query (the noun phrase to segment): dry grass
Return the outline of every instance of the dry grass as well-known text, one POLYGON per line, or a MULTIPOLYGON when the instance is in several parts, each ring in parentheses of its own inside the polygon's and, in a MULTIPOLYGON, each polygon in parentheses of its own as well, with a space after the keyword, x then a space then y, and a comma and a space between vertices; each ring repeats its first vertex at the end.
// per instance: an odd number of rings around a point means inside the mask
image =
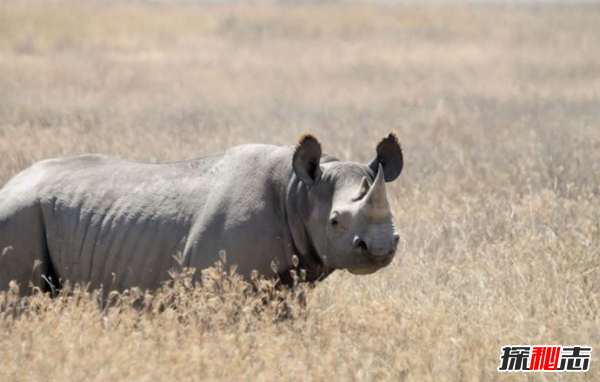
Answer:
POLYGON ((81 291, 52 300, 37 295, 26 308, 9 293, 0 298, 0 381, 118 380, 399 381, 585 380, 600 380, 597 353, 587 374, 507 375, 496 372, 502 344, 585 344, 600 348, 600 8, 594 5, 560 6, 376 5, 343 4, 225 5, 25 2, 0 1, 0 184, 38 159, 97 151, 136 160, 157 161, 195 157, 249 141, 291 145, 305 129, 318 135, 328 151, 344 158, 365 161, 372 156, 376 140, 389 130, 399 131, 407 159, 404 173, 389 192, 402 236, 398 257, 390 267, 374 275, 360 278, 340 271, 308 293, 304 309, 291 295, 265 305, 246 291, 248 287, 213 271, 214 286, 191 291, 184 283, 155 297, 145 296, 145 308, 131 307, 138 292, 115 297, 118 302, 109 308, 98 307, 93 293, 81 291), (282 307, 290 318, 278 320, 282 307), (25 309, 16 319, 13 309, 25 309))

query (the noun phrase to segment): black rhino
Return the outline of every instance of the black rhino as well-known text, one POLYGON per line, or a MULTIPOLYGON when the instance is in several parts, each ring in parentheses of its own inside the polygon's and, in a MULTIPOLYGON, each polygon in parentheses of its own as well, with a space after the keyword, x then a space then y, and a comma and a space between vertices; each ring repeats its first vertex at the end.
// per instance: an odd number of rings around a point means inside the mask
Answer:
POLYGON ((22 293, 28 293, 30 285, 49 290, 48 280, 78 282, 119 291, 134 286, 153 289, 170 279, 168 271, 177 265, 173 254, 182 254, 184 266, 204 269, 215 264, 221 250, 226 250, 228 264, 236 264, 238 273, 249 278, 253 271, 269 277, 283 276, 297 264, 306 271, 306 280, 311 282, 323 279, 336 269, 346 269, 355 274, 368 274, 388 265, 393 259, 400 238, 394 228, 384 183, 397 179, 403 167, 403 157, 397 137, 391 133, 377 145, 375 158, 368 164, 344 162, 322 152, 320 143, 312 135, 304 135, 296 146, 283 147, 255 144, 237 146, 223 153, 177 163, 153 164, 134 163, 97 155, 40 161, 17 175, 0 190, 0 290, 7 289, 11 279, 19 283, 22 293))

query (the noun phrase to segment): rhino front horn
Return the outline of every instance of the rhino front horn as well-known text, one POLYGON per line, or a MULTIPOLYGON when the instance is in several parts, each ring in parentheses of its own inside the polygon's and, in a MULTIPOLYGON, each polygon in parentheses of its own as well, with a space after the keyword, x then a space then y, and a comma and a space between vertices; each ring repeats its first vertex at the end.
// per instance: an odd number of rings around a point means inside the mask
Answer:
POLYGON ((384 172, 381 164, 379 164, 377 175, 370 189, 363 199, 363 206, 372 217, 386 217, 389 213, 389 207, 387 199, 384 176, 384 172))

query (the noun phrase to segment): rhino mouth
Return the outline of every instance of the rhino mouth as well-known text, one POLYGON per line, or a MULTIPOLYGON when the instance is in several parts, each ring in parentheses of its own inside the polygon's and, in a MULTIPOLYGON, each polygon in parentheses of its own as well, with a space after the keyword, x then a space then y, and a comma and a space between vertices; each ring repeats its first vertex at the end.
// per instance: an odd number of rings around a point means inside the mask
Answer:
POLYGON ((363 256, 371 263, 380 264, 384 263, 383 266, 384 266, 390 263, 395 255, 396 251, 395 247, 391 248, 388 253, 378 253, 376 254, 371 252, 365 241, 361 239, 357 236, 354 240, 353 245, 360 253, 363 256))
POLYGON ((346 269, 351 273, 357 275, 366 275, 371 274, 389 265, 392 261, 395 256, 395 250, 389 253, 384 255, 375 255, 366 251, 362 252, 362 253, 367 263, 366 265, 349 268, 346 269))
POLYGON ((361 267, 351 268, 346 269, 351 273, 357 275, 366 275, 374 273, 379 270, 389 265, 392 259, 390 256, 386 261, 378 261, 361 267))
POLYGON ((394 257, 396 252, 395 248, 387 253, 383 254, 377 254, 371 253, 368 249, 366 245, 362 245, 358 247, 361 254, 371 263, 380 264, 384 266, 390 263, 394 257))
POLYGON ((388 265, 393 259, 395 255, 395 251, 389 253, 385 255, 374 255, 369 253, 366 257, 367 257, 370 262, 383 265, 388 265))

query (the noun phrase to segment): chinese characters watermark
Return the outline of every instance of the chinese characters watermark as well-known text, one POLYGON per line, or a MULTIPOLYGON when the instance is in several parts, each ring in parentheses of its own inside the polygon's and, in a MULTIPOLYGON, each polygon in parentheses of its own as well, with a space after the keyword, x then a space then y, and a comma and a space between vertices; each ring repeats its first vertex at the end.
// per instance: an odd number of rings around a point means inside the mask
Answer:
POLYGON ((574 345, 575 346, 541 345, 530 346, 528 345, 510 345, 502 347, 502 353, 499 357, 501 361, 498 371, 503 372, 584 372, 589 370, 591 359, 592 347, 588 346, 574 345))

